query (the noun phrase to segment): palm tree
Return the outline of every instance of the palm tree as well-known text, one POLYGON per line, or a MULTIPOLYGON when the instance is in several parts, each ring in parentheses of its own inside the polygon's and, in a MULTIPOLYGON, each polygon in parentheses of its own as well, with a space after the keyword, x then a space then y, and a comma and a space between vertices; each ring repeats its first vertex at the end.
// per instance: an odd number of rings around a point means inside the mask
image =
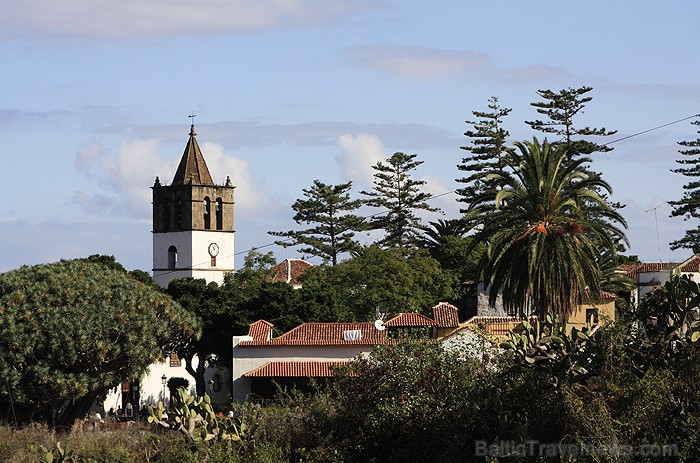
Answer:
POLYGON ((624 219, 615 211, 610 209, 599 192, 604 191, 611 192, 610 186, 597 175, 592 175, 584 168, 589 158, 580 158, 566 161, 566 147, 550 145, 546 139, 541 145, 535 137, 532 142, 515 143, 517 151, 505 159, 505 167, 494 171, 488 176, 500 186, 499 191, 480 195, 472 205, 475 210, 483 209, 480 219, 482 226, 476 236, 487 244, 487 253, 480 263, 480 274, 489 286, 489 301, 492 305, 501 293, 506 310, 524 315, 532 309, 541 317, 552 311, 562 316, 570 314, 578 303, 583 293, 594 298, 599 295, 601 274, 599 264, 601 254, 608 250, 614 250, 615 240, 627 241, 619 226, 626 227, 624 219), (482 208, 491 203, 495 208, 482 208))

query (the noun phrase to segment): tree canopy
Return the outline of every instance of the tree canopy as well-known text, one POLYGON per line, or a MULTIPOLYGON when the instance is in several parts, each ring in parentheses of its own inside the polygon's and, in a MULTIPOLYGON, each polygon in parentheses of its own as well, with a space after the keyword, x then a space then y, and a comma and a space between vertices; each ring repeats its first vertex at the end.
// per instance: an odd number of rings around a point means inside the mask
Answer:
POLYGON ((488 250, 479 267, 485 282, 490 285, 490 303, 494 304, 498 295, 502 294, 505 308, 524 314, 529 303, 541 317, 551 310, 565 316, 573 309, 585 291, 596 298, 600 290, 600 270, 598 260, 600 253, 615 248, 615 238, 626 240, 619 226, 626 226, 623 218, 615 211, 609 208, 597 190, 611 191, 611 187, 597 175, 590 175, 583 165, 589 159, 581 158, 565 163, 566 149, 564 145, 554 146, 533 138, 532 142, 515 143, 519 154, 506 160, 506 168, 492 172, 490 176, 497 177, 504 187, 496 194, 487 193, 476 199, 475 207, 484 202, 491 202, 496 208, 482 217, 483 227, 475 236, 487 243, 488 250))
POLYGON ((325 288, 325 294, 337 303, 343 304, 335 313, 340 313, 344 309, 350 319, 361 321, 372 321, 379 315, 393 316, 401 312, 423 312, 430 316, 429 309, 439 301, 451 300, 456 280, 453 275, 443 271, 436 260, 421 252, 407 257, 399 248, 382 249, 377 246, 371 246, 364 249, 356 256, 343 262, 334 268, 330 268, 310 275, 313 279, 306 279, 304 286, 325 288))
POLYGON ((361 229, 363 224, 363 219, 352 213, 362 205, 362 200, 352 200, 349 193, 352 186, 352 182, 343 183, 338 185, 328 185, 318 180, 314 180, 312 187, 303 190, 305 199, 299 199, 291 206, 296 213, 293 218, 297 224, 307 224, 311 227, 301 230, 292 230, 284 232, 267 232, 274 236, 288 238, 275 243, 285 247, 294 246, 304 246, 299 250, 303 253, 317 256, 330 261, 332 265, 336 265, 340 254, 349 252, 357 248, 358 244, 354 239, 355 232, 361 229))
MULTIPOLYGON (((671 216, 682 216, 685 220, 700 218, 700 178, 700 136, 696 139, 691 141, 682 141, 678 144, 685 148, 678 151, 683 157, 675 161, 683 166, 672 170, 672 172, 681 174, 691 179, 683 187, 683 197, 679 200, 668 202, 673 208, 671 216)), ((686 231, 684 237, 671 243, 671 249, 692 249, 694 253, 700 252, 700 228, 697 226, 686 231)), ((700 127, 700 120, 696 120, 691 123, 700 127)))
MULTIPOLYGON (((477 121, 466 121, 474 127, 463 134, 469 138, 469 142, 460 148, 469 153, 462 159, 462 163, 457 166, 460 171, 464 172, 466 176, 455 180, 465 185, 456 192, 461 197, 457 200, 470 205, 473 199, 489 189, 495 188, 492 180, 487 179, 488 172, 494 169, 502 167, 503 158, 510 149, 506 144, 509 133, 503 126, 503 120, 511 112, 511 108, 505 108, 499 105, 497 97, 491 97, 488 101, 488 111, 471 111, 477 121)), ((464 209, 459 212, 466 213, 468 209, 464 209)))
POLYGON ((562 140, 551 143, 565 145, 567 152, 565 160, 569 161, 579 156, 586 156, 596 152, 603 152, 612 151, 611 147, 597 143, 581 137, 602 136, 614 135, 618 131, 610 131, 603 128, 580 127, 574 126, 574 117, 584 112, 585 105, 593 99, 588 94, 593 88, 584 86, 577 88, 568 88, 555 92, 551 90, 538 90, 538 94, 544 101, 534 102, 530 105, 537 108, 537 112, 545 116, 545 120, 526 121, 526 124, 530 125, 532 129, 546 133, 560 136, 562 140))
POLYGON ((416 180, 411 177, 411 172, 424 162, 416 160, 417 154, 407 154, 396 152, 384 162, 379 162, 372 167, 376 171, 374 175, 374 186, 372 192, 362 191, 361 193, 367 196, 366 204, 372 207, 383 209, 380 213, 373 216, 369 223, 371 229, 383 229, 387 234, 378 244, 387 247, 396 247, 402 249, 411 249, 415 247, 420 237, 421 224, 416 212, 420 210, 431 212, 439 212, 439 208, 431 206, 426 201, 432 196, 419 188, 427 182, 420 180, 416 180))
POLYGON ((76 259, 32 266, 26 266, 0 275, 0 373, 3 378, 0 388, 0 410, 5 419, 21 422, 32 420, 44 421, 55 426, 69 425, 84 414, 99 395, 126 380, 140 377, 150 365, 188 340, 199 336, 199 322, 165 294, 135 279, 117 267, 86 259, 76 259))

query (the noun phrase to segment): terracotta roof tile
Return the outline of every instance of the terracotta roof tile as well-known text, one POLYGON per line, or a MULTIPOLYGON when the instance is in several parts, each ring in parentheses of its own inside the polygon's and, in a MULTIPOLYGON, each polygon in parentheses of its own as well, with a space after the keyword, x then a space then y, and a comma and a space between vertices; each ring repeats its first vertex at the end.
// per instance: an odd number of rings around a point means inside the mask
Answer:
POLYGON ((665 263, 645 263, 640 265, 637 269, 637 273, 645 273, 663 271, 673 270, 680 265, 680 263, 674 262, 667 262, 665 263))
POLYGON ((255 340, 251 341, 241 341, 238 346, 305 346, 316 345, 320 346, 341 345, 370 345, 385 344, 395 342, 386 337, 386 331, 378 331, 372 322, 317 322, 315 323, 304 323, 276 338, 268 341, 255 340))
POLYGON ((390 327, 415 327, 436 326, 435 321, 429 318, 417 313, 400 313, 400 314, 384 323, 385 326, 390 327))
POLYGON ((294 285, 300 285, 299 277, 305 273, 309 268, 313 267, 313 265, 301 259, 286 259, 271 269, 272 273, 272 282, 282 282, 294 285))
POLYGON ((644 264, 638 263, 630 263, 626 264, 620 264, 619 269, 623 271, 628 277, 633 279, 636 280, 637 276, 637 270, 644 264))
POLYGON ((680 269, 682 273, 683 272, 689 273, 694 272, 700 272, 700 256, 695 255, 683 263, 680 269))
POLYGON ((440 302, 439 304, 433 307, 433 317, 438 327, 455 327, 459 326, 459 320, 458 309, 453 305, 446 302, 440 302))
POLYGON ((250 377, 328 377, 333 376, 333 368, 348 363, 341 361, 271 361, 259 367, 244 374, 243 376, 250 377))
POLYGON ((272 327, 273 329, 274 325, 264 320, 259 320, 249 325, 249 331, 248 336, 252 337, 255 340, 262 341, 266 341, 271 339, 272 327))
POLYGON ((617 296, 613 293, 612 293, 605 291, 600 291, 599 297, 597 301, 593 301, 591 298, 590 291, 589 293, 588 288, 586 288, 583 299, 583 301, 592 302, 596 302, 616 300, 617 296))

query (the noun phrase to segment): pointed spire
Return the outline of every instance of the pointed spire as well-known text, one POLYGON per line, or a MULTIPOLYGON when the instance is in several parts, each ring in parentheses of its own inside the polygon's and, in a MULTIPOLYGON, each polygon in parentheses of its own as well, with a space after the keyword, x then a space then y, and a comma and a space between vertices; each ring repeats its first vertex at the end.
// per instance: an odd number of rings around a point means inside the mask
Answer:
POLYGON ((173 180, 172 185, 196 184, 199 185, 214 185, 213 181, 197 142, 194 124, 192 124, 189 135, 189 139, 173 180))

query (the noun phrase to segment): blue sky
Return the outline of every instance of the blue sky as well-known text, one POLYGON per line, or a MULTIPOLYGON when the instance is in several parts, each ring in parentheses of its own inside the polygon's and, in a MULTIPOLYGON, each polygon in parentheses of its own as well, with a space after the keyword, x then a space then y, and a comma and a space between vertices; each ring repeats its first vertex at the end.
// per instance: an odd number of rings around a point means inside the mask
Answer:
MULTIPOLYGON (((592 86, 594 98, 577 123, 619 130, 615 139, 700 113, 700 63, 697 59, 699 1, 640 2, 476 1, 302 0, 221 1, 141 0, 5 0, 0 18, 0 126, 3 174, 0 211, 0 270, 98 253, 113 255, 128 268, 151 269, 151 186, 156 175, 170 182, 187 140, 190 112, 195 111, 198 139, 215 181, 222 182, 229 174, 236 188, 236 253, 239 266, 246 250, 273 242, 267 231, 293 229, 291 204, 317 179, 329 184, 353 180, 355 193, 371 187, 372 165, 397 151, 416 154, 424 163, 414 175, 427 181, 426 190, 440 194, 455 189, 467 121, 473 110, 484 110, 491 95, 513 110, 505 122, 514 142, 534 135, 524 121, 535 119, 536 90, 592 86)), ((686 178, 670 172, 678 158, 676 141, 697 139, 697 128, 687 121, 613 144, 614 152, 597 155, 593 165, 613 185, 613 199, 624 203, 632 252, 647 261, 684 259, 689 251, 670 252, 667 244, 698 224, 671 217, 666 201, 680 198, 686 178), (659 249, 653 212, 643 212, 658 205, 659 249)), ((458 217, 456 195, 448 194, 433 201, 446 215, 425 216, 426 220, 458 217)), ((294 250, 270 246, 278 258, 298 256, 294 250)))

